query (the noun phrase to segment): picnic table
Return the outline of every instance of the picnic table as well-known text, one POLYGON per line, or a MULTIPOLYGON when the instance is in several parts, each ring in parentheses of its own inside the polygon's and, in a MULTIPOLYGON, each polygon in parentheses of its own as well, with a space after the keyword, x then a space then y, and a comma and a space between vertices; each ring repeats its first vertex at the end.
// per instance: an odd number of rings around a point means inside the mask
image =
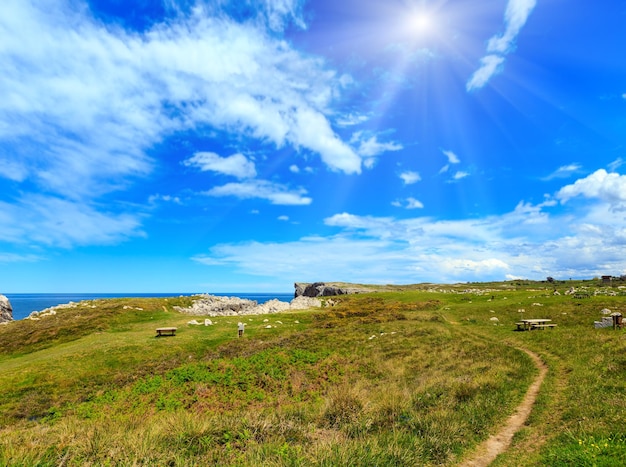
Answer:
POLYGON ((177 329, 176 327, 165 327, 161 328, 157 328, 156 330, 157 336, 155 337, 168 336, 175 336, 175 333, 177 329))
POLYGON ((519 321, 521 322, 516 323, 518 330, 527 330, 540 329, 551 328, 556 327, 556 324, 549 323, 553 320, 549 319, 523 319, 519 321))

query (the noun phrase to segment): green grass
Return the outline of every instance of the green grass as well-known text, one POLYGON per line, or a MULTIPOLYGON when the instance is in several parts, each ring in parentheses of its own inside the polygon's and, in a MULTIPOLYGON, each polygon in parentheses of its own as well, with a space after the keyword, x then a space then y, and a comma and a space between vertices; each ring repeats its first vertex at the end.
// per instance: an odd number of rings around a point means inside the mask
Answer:
MULTIPOLYGON (((455 465, 502 425, 521 399, 538 372, 521 346, 540 354, 550 369, 528 423, 515 437, 511 449, 496 460, 495 465, 624 465, 626 457, 626 332, 592 328, 602 308, 623 311, 624 296, 598 295, 578 300, 562 293, 573 284, 509 283, 387 287, 385 292, 332 298, 339 304, 331 308, 242 318, 248 324, 243 338, 237 338, 237 316, 212 318, 215 326, 193 326, 185 324, 193 317, 173 311, 173 305, 188 305, 190 298, 106 300, 60 312, 37 322, 21 321, 0 328, 0 464, 8 465, 455 465), (514 332, 519 316, 551 318, 558 328, 542 331, 514 332), (176 337, 155 338, 155 327, 178 326, 176 337)), ((595 281, 573 285, 597 288, 595 281)))

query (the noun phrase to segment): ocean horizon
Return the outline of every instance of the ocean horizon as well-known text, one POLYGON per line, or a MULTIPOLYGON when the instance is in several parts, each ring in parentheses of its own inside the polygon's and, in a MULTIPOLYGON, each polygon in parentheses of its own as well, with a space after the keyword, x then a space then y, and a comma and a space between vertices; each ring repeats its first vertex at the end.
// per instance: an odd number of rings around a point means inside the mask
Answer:
POLYGON ((26 318, 34 311, 41 311, 47 308, 71 302, 79 302, 85 300, 89 300, 113 298, 152 298, 190 296, 202 293, 209 293, 216 296, 233 296, 256 301, 260 304, 264 303, 272 299, 289 302, 293 299, 293 293, 220 293, 208 292, 186 293, 175 293, 170 293, 3 293, 10 301, 13 311, 13 316, 14 320, 20 320, 26 318))

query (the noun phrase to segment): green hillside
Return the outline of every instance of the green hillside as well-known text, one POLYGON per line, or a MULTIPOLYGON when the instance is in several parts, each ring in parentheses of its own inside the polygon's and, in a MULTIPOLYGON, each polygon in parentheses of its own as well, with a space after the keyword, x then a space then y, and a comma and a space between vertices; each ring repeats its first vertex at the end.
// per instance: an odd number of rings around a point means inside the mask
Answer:
POLYGON ((469 458, 479 443, 498 430, 515 410, 539 372, 523 348, 538 354, 550 368, 527 424, 515 435, 511 447, 493 463, 498 466, 605 466, 626 465, 626 330, 594 329, 603 308, 626 313, 624 289, 587 281, 562 283, 518 282, 479 284, 386 286, 384 292, 332 297, 333 307, 267 315, 212 318, 213 326, 186 324, 196 317, 179 313, 172 307, 190 305, 191 298, 97 300, 37 320, 21 320, 0 327, 0 465, 14 466, 33 465, 291 465, 456 465, 469 458), (556 328, 521 332, 515 327, 521 317, 551 319, 556 328), (156 327, 178 327, 176 336, 156 338, 156 327), (237 338, 237 321, 247 323, 243 338, 237 338), (568 294, 572 286, 581 293, 568 294))

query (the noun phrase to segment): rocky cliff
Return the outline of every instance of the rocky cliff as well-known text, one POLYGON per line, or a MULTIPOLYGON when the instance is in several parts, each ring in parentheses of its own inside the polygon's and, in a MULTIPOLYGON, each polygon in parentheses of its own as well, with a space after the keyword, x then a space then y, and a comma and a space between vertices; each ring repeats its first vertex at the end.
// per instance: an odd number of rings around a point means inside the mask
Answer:
POLYGON ((7 297, 3 295, 0 295, 0 323, 5 323, 13 320, 13 312, 12 307, 7 297))
POLYGON ((349 284, 337 283, 332 283, 317 282, 313 283, 294 283, 295 290, 294 297, 298 297, 302 296, 309 297, 313 297, 332 296, 350 294, 374 292, 375 289, 349 284))

